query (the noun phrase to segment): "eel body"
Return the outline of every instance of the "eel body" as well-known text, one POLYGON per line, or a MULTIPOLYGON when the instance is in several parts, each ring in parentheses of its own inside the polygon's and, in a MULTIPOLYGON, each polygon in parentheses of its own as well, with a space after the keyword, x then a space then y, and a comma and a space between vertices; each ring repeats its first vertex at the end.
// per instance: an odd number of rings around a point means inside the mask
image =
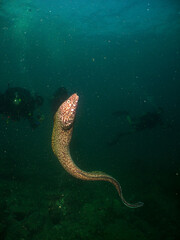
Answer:
POLYGON ((128 203, 124 198, 122 192, 121 187, 118 181, 111 176, 105 173, 99 171, 87 172, 82 170, 76 165, 72 159, 69 148, 73 130, 73 126, 77 107, 79 98, 77 94, 75 93, 66 100, 59 108, 56 113, 54 117, 54 124, 52 136, 52 148, 55 155, 56 155, 64 169, 70 174, 75 177, 82 180, 99 181, 106 181, 112 183, 115 187, 122 201, 127 207, 134 208, 140 207, 144 204, 142 202, 132 203, 128 203))

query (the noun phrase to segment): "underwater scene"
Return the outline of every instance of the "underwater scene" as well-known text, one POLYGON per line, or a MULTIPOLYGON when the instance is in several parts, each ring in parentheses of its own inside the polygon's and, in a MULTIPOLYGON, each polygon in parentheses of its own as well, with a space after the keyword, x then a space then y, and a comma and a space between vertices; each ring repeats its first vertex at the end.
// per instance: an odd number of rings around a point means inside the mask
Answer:
POLYGON ((180 240, 179 218, 180 198, 180 56, 180 0, 26 0, 0 0, 0 240, 144 240, 180 240))

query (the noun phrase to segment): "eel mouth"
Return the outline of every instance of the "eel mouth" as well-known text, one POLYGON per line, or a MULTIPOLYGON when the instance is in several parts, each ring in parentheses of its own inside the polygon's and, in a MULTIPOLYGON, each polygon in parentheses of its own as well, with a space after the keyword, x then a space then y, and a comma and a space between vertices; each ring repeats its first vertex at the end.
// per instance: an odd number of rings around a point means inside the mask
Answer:
POLYGON ((62 104, 58 110, 60 118, 61 123, 63 128, 65 129, 69 129, 72 125, 75 119, 76 112, 78 104, 79 96, 75 93, 72 95, 63 103, 62 104))

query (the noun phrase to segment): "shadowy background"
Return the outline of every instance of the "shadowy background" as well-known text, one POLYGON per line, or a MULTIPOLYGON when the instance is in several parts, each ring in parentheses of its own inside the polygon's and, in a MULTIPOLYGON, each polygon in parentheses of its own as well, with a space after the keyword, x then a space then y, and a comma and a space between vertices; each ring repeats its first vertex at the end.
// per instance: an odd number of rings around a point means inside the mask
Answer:
POLYGON ((0 115, 0 219, 0 238, 5 240, 14 239, 49 239, 54 240, 65 239, 95 239, 102 240, 118 239, 174 240, 179 239, 178 219, 179 195, 180 183, 179 179, 180 139, 179 83, 180 75, 180 2, 172 0, 128 1, 107 0, 77 1, 22 0, 18 1, 0 1, 0 93, 4 92, 8 86, 27 88, 32 94, 37 93, 44 97, 45 101, 41 111, 46 118, 37 129, 32 130, 26 120, 17 122, 11 121, 0 115), (144 201, 144 207, 137 209, 129 209, 122 204, 113 186, 104 182, 84 182, 73 178, 63 170, 51 149, 51 136, 53 124, 53 115, 51 109, 51 101, 54 92, 61 86, 65 87, 70 95, 75 92, 80 96, 71 147, 71 152, 74 160, 84 171, 101 170, 115 177, 121 184, 125 198, 130 202, 144 201), (170 128, 159 127, 122 137, 114 147, 107 146, 108 142, 118 133, 129 127, 122 119, 113 117, 112 112, 119 110, 127 111, 134 116, 140 116, 149 111, 157 110, 158 106, 163 108, 163 121, 169 122, 170 128))

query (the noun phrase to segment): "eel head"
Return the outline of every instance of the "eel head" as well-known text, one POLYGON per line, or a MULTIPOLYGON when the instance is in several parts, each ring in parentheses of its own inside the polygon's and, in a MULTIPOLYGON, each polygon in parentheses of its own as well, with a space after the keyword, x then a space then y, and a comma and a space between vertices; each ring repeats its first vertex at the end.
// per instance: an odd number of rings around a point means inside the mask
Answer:
POLYGON ((66 101, 62 103, 57 112, 58 114, 59 120, 60 118, 61 125, 63 128, 64 129, 70 129, 72 126, 75 118, 77 106, 78 104, 79 96, 75 93, 69 97, 66 101))

